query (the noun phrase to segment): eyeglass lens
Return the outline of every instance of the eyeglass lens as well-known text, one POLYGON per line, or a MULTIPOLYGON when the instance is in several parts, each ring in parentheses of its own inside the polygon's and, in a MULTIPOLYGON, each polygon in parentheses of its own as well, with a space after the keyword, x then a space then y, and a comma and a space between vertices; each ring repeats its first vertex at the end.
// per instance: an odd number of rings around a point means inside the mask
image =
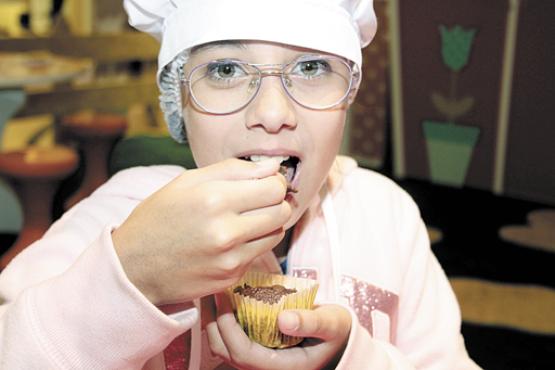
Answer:
MULTIPOLYGON (((266 72, 254 65, 233 60, 221 60, 204 64, 194 68, 189 78, 189 84, 191 92, 196 103, 205 110, 212 113, 228 113, 240 109, 251 101, 256 93, 261 82, 262 77, 266 72)), ((351 71, 348 65, 341 60, 333 58, 315 58, 300 60, 285 66, 281 74, 283 85, 290 96, 300 104, 313 109, 324 109, 339 103, 349 91, 351 79, 351 71)), ((273 76, 276 71, 272 71, 273 76)))

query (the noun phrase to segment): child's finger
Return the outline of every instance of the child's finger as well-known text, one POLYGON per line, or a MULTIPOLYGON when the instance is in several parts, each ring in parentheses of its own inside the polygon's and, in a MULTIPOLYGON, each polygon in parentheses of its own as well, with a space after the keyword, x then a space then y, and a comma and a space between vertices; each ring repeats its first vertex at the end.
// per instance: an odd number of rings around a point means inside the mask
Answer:
POLYGON ((231 302, 228 296, 224 293, 216 293, 217 321, 223 340, 231 345, 236 345, 238 341, 242 340, 244 345, 249 345, 250 341, 241 328, 234 315, 231 302), (238 336, 237 334, 242 334, 238 336))
POLYGON ((296 336, 316 338, 326 341, 330 341, 336 339, 345 339, 350 331, 351 321, 350 315, 348 311, 340 306, 334 305, 327 305, 318 307, 314 310, 290 310, 282 312, 278 318, 278 322, 279 328, 284 334, 296 336))
POLYGON ((236 230, 243 236, 245 241, 251 241, 265 236, 273 232, 281 230, 290 218, 291 216, 291 207, 287 202, 283 201, 279 204, 247 212, 238 217, 234 225, 237 229, 236 230))
POLYGON ((285 231, 282 229, 278 229, 256 239, 243 244, 240 248, 234 252, 239 254, 238 258, 248 261, 252 261, 259 256, 265 253, 270 251, 282 240, 285 235, 285 231))
POLYGON ((217 356, 228 361, 230 360, 230 355, 228 350, 221 336, 217 323, 214 321, 206 324, 206 330, 208 342, 209 347, 213 355, 217 356))
POLYGON ((230 208, 239 213, 257 209, 278 204, 285 199, 287 188, 287 184, 283 176, 270 176, 260 179, 249 180, 219 181, 213 182, 205 188, 207 196, 214 196, 219 198, 212 199, 217 202, 220 201, 227 203, 225 205, 230 208))
MULTIPOLYGON (((217 319, 205 325, 210 348, 213 354, 229 361, 231 358, 230 353, 222 337, 217 319)), ((212 295, 216 310, 215 314, 215 318, 219 317, 222 315, 231 315, 234 321, 233 311, 231 305, 231 303, 225 293, 217 293, 212 295)))
POLYGON ((231 158, 202 168, 184 172, 184 176, 188 176, 189 182, 193 179, 198 184, 209 181, 220 180, 235 180, 258 179, 264 178, 276 174, 279 169, 279 162, 276 160, 268 160, 257 162, 252 162, 235 158, 231 158))

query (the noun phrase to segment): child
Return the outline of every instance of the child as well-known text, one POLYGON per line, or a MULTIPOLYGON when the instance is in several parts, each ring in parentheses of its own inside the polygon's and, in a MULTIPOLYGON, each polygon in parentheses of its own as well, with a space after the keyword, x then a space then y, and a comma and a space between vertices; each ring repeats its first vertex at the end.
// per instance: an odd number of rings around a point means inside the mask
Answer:
POLYGON ((357 167, 353 159, 337 157, 348 106, 352 103, 360 82, 361 50, 375 34, 376 22, 371 0, 201 0, 126 0, 125 5, 132 25, 161 39, 158 74, 163 108, 172 136, 181 141, 187 139, 199 169, 186 171, 174 166, 141 167, 123 171, 59 219, 44 236, 17 257, 0 276, 1 316, 1 369, 221 369, 231 366, 248 369, 477 369, 466 353, 460 330, 460 316, 455 297, 444 274, 430 250, 425 227, 411 198, 385 177, 357 167), (314 311, 284 311, 278 321, 281 332, 306 337, 303 346, 275 351, 251 342, 236 322, 222 292, 250 269, 279 272, 281 261, 287 274, 317 279, 320 286, 314 311), (210 302, 216 294, 217 310, 210 302))

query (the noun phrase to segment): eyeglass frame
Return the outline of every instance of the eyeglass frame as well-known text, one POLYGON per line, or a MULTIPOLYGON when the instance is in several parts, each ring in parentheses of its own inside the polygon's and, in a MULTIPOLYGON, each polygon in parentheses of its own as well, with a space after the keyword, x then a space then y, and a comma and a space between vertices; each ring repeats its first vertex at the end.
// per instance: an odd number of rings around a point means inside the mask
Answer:
POLYGON ((361 81, 361 74, 358 65, 338 56, 315 54, 304 54, 287 63, 266 64, 256 63, 250 63, 237 59, 232 58, 228 59, 216 59, 197 65, 189 72, 187 77, 184 76, 184 65, 180 69, 180 82, 187 87, 189 95, 199 108, 206 113, 214 115, 226 115, 235 113, 243 109, 251 103, 258 96, 262 83, 262 78, 270 76, 279 76, 283 88, 289 98, 296 103, 305 108, 318 111, 327 110, 337 106, 341 104, 359 88, 361 81), (210 111, 200 104, 194 94, 191 87, 191 76, 199 69, 213 63, 223 61, 235 62, 253 67, 258 72, 259 83, 257 83, 256 91, 252 95, 245 104, 228 112, 220 113, 210 111), (345 93, 337 102, 321 108, 316 108, 308 106, 300 102, 291 94, 286 85, 284 70, 289 66, 300 62, 303 58, 324 59, 333 59, 339 61, 348 68, 350 76, 349 85, 345 93), (266 71, 266 67, 275 69, 266 71), (259 67, 265 67, 264 71, 259 67))

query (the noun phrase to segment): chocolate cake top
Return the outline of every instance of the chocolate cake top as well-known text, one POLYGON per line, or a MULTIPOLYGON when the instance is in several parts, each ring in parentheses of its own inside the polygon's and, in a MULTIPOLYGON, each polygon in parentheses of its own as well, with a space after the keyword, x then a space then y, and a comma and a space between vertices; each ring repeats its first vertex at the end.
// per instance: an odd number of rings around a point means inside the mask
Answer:
POLYGON ((232 292, 261 301, 265 303, 273 304, 278 302, 283 296, 297 292, 297 289, 288 289, 282 285, 262 286, 257 287, 253 287, 245 283, 241 286, 236 287, 232 292))

